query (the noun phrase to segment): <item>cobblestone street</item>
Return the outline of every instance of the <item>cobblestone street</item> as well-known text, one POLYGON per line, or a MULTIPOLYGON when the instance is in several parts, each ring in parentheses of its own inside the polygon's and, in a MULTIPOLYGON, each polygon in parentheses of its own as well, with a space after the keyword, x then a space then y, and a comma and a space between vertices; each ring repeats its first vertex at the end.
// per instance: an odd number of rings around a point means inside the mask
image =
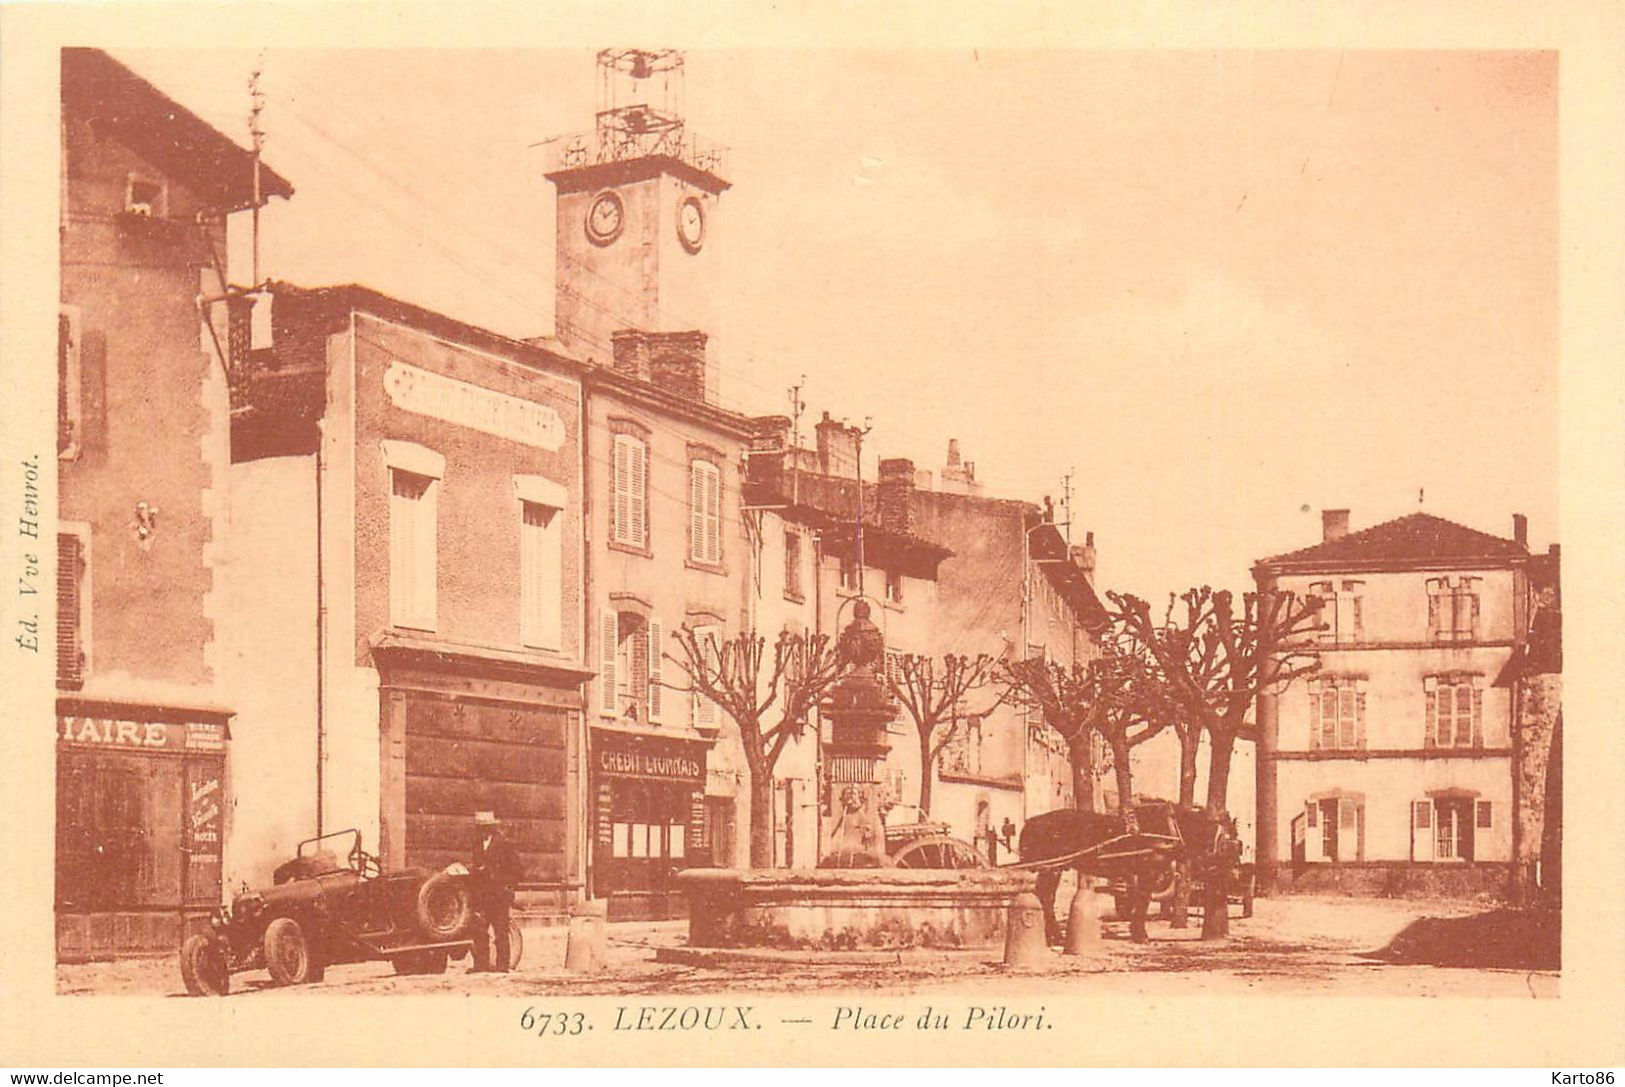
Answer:
MULTIPOLYGON (((1129 942, 1125 923, 1107 921, 1105 950, 1098 960, 1085 963, 1057 954, 1044 970, 1013 972, 1002 967, 998 952, 900 952, 892 963, 855 965, 793 961, 702 967, 655 962, 656 950, 685 943, 686 922, 611 924, 606 970, 588 977, 564 972, 564 929, 529 930, 523 965, 511 975, 468 974, 466 959, 439 976, 395 976, 387 962, 334 967, 320 985, 298 990, 275 990, 262 970, 233 977, 234 996, 275 999, 293 991, 375 995, 456 993, 481 996, 582 995, 697 995, 733 992, 784 993, 812 988, 826 995, 851 990, 895 995, 974 990, 979 996, 1081 992, 1104 995, 1334 992, 1339 995, 1445 995, 1553 997, 1560 991, 1557 971, 1400 964, 1369 956, 1420 920, 1465 919, 1484 912, 1484 906, 1466 903, 1296 896, 1259 900, 1254 918, 1233 920, 1231 940, 1211 945, 1199 940, 1199 919, 1182 931, 1154 922, 1146 946, 1129 942)), ((184 995, 176 961, 167 958, 59 966, 58 987, 63 994, 184 995)))

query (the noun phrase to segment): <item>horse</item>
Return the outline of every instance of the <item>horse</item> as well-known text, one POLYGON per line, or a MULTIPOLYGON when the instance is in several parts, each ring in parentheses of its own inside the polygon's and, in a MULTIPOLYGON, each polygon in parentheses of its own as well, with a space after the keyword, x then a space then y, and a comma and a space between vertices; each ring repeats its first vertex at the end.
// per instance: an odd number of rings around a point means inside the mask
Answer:
POLYGON ((1053 945, 1061 940, 1061 927, 1054 910, 1061 873, 1070 866, 1078 873, 1082 892, 1089 876, 1115 877, 1124 880, 1131 940, 1147 941, 1146 919, 1153 894, 1171 888, 1181 862, 1202 873, 1233 862, 1240 852, 1234 821, 1227 814, 1213 815, 1203 808, 1150 800, 1136 805, 1137 833, 1131 833, 1122 814, 1061 809, 1033 817, 1023 827, 1018 845, 1022 867, 1038 867, 1036 891, 1043 905, 1047 938, 1053 945))

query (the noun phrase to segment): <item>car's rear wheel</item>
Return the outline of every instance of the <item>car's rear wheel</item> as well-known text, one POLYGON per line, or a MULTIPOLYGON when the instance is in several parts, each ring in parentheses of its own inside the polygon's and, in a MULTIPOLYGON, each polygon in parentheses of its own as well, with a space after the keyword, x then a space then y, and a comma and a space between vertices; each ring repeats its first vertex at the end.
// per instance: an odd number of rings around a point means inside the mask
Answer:
POLYGON ((522 959, 524 947, 524 943, 522 930, 516 921, 509 920, 509 937, 510 947, 509 970, 517 970, 522 959))
POLYGON ((428 936, 439 940, 451 940, 463 935, 467 930, 473 917, 472 899, 464 879, 442 872, 429 877, 420 887, 416 900, 415 916, 418 924, 428 936))
POLYGON ((188 993, 194 996, 206 995, 223 996, 229 994, 230 974, 224 951, 219 941, 205 935, 189 936, 183 944, 180 957, 182 978, 188 993))
POLYGON ((283 917, 272 920, 266 928, 263 940, 264 954, 268 971, 278 985, 292 985, 301 984, 318 979, 320 971, 312 968, 314 961, 309 943, 302 928, 295 919, 283 917))

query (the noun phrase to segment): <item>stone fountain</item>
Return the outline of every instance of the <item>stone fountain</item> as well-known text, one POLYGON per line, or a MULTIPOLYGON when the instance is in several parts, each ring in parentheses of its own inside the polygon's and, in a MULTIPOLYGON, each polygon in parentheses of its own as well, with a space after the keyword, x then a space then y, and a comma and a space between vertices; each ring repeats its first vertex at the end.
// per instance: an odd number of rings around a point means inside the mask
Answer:
POLYGON ((838 646, 849 668, 821 709, 830 723, 830 739, 822 745, 821 801, 824 813, 817 869, 691 869, 677 874, 677 884, 689 899, 690 948, 763 948, 836 952, 908 948, 963 949, 993 948, 1003 942, 1006 911, 1014 896, 1033 887, 1032 874, 984 868, 894 869, 887 854, 879 770, 890 748, 886 727, 898 714, 881 675, 885 643, 865 601, 858 600, 838 646))

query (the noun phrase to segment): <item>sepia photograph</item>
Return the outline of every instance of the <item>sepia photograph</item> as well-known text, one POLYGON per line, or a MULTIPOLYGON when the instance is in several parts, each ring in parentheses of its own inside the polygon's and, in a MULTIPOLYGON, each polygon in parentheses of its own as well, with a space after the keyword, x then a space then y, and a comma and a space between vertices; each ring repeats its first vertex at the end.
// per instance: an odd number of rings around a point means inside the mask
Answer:
POLYGON ((799 1037, 798 1063, 825 1063, 812 1034, 954 1031, 1025 1048, 1078 1028, 1065 1000, 1220 1000, 1237 1015, 1339 999, 1448 998, 1407 1011, 1564 1000, 1574 962, 1564 903, 1618 883, 1618 854, 1564 845, 1589 800, 1564 784, 1563 445, 1562 65, 1558 48, 1098 47, 1083 43, 711 45, 632 31, 589 44, 374 45, 239 35, 210 47, 72 37, 50 47, 55 144, 27 148, 55 170, 56 266, 30 265, 56 292, 56 374, 11 355, 56 396, 56 446, 20 453, 28 563, 5 666, 55 705, 41 776, 55 824, 32 831, 51 922, 28 937, 69 1017, 122 997, 332 1019, 381 996, 498 1003, 504 1035, 599 1035, 596 1045, 649 1031, 799 1037))

